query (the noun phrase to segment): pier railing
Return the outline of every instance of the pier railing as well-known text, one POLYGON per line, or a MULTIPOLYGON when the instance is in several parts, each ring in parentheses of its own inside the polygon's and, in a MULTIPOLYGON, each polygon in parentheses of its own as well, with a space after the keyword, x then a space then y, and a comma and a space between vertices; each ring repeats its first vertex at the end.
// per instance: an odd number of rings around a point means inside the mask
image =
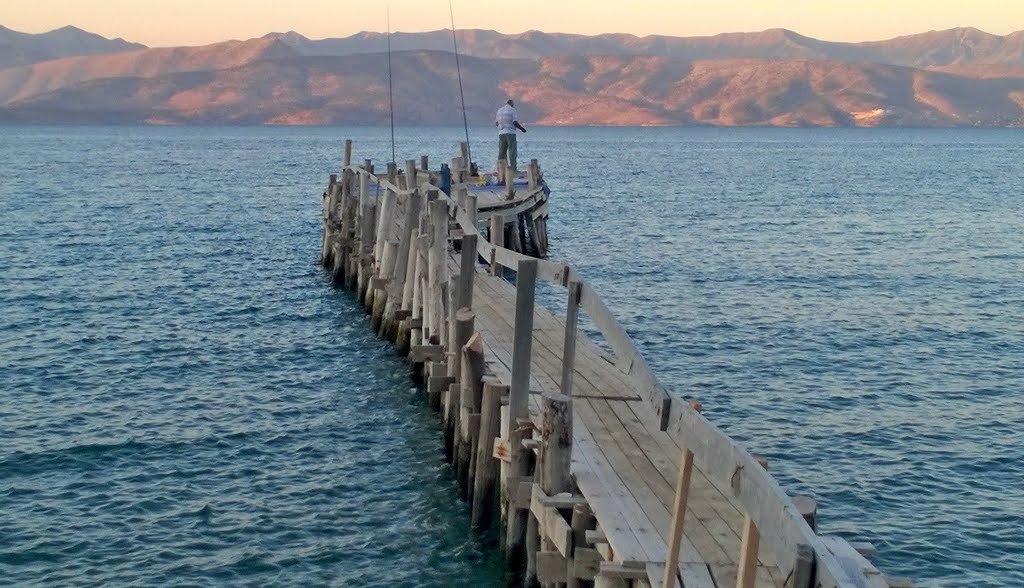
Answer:
MULTIPOLYGON (((568 394, 573 368, 577 313, 581 309, 590 317, 614 355, 615 364, 650 410, 654 426, 667 433, 683 448, 667 557, 669 571, 673 569, 683 525, 691 468, 695 465, 721 488, 729 488, 745 513, 737 588, 752 587, 759 549, 768 549, 787 579, 786 586, 806 587, 875 586, 860 567, 857 552, 843 541, 816 535, 808 508, 801 509, 768 472, 764 462, 740 446, 699 412, 699 403, 673 394, 660 382, 629 335, 591 285, 575 269, 564 263, 534 258, 502 246, 504 219, 535 205, 542 191, 539 167, 532 170, 526 193, 488 211, 479 212, 475 196, 467 190, 468 171, 459 159, 452 161, 451 195, 431 183, 433 176, 408 161, 403 175, 391 164, 386 175, 375 175, 369 160, 361 166, 351 165, 351 146, 348 142, 341 183, 333 179, 324 203, 325 222, 328 217, 341 218, 339 229, 362 249, 349 257, 325 235, 324 258, 331 258, 368 298, 375 290, 374 321, 386 314, 407 321, 412 330, 406 346, 418 346, 419 352, 429 357, 436 342, 458 351, 469 335, 457 333, 455 313, 472 294, 472 286, 450 281, 443 260, 452 223, 461 234, 464 253, 468 245, 499 274, 504 267, 518 272, 516 350, 525 345, 527 359, 530 345, 519 340, 530 336, 532 320, 521 334, 519 308, 524 291, 529 299, 524 306, 532 316, 534 277, 565 290, 568 298, 562 393, 568 394), (407 198, 404 222, 398 222, 395 205, 398 196, 407 198), (376 199, 369 196, 369 185, 378 185, 382 195, 376 199), (388 289, 391 275, 397 278, 399 288, 388 289), (479 227, 488 227, 488 239, 479 227), (447 316, 452 327, 443 326, 447 316)), ((528 443, 512 436, 511 452, 528 443)), ((513 364, 512 387, 516 389, 517 370, 530 370, 513 364)), ((438 383, 437 389, 457 379, 457 374, 438 383)), ((525 398, 509 402, 525 405, 525 398)), ((471 259, 469 273, 477 260, 471 259)))

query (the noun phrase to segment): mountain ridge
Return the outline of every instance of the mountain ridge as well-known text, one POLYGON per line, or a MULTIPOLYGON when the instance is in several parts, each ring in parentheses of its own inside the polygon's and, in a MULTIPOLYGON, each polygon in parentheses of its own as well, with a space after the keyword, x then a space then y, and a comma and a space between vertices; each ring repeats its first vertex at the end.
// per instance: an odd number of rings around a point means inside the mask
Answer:
MULTIPOLYGON (((485 30, 459 30, 467 108, 472 120, 485 125, 505 96, 516 96, 524 120, 548 125, 977 126, 1021 126, 1024 101, 1024 32, 1001 36, 968 27, 864 43, 834 43, 780 28, 752 33, 727 33, 704 37, 613 34, 590 36, 532 31, 511 35, 485 30)), ((376 124, 387 121, 387 58, 385 34, 364 32, 342 38, 314 40, 292 31, 195 47, 136 48, 95 55, 77 55, 0 69, 0 120, 11 122, 121 122, 161 124, 376 124)), ((450 29, 423 33, 396 33, 392 36, 396 113, 402 124, 461 124, 450 29)), ((50 38, 92 35, 71 26, 46 33, 50 38)), ((12 35, 0 26, 0 42, 12 35)))
MULTIPOLYGON (((969 71, 943 72, 888 65, 802 60, 733 59, 682 61, 654 56, 560 56, 536 60, 498 60, 467 57, 462 62, 464 78, 478 81, 465 84, 467 113, 474 124, 488 124, 495 108, 509 95, 517 97, 522 120, 541 125, 877 126, 1021 126, 1024 101, 1024 77, 972 76, 969 71)), ((176 72, 154 77, 122 77, 93 80, 12 102, 0 110, 0 119, 9 122, 83 122, 175 124, 383 124, 387 123, 387 54, 368 54, 359 60, 325 56, 293 56, 259 59, 224 70, 176 72)), ((395 113, 398 124, 457 124, 462 122, 453 64, 447 54, 439 51, 397 52, 392 57, 395 79, 416 81, 395 85, 395 113)))
POLYGON ((0 25, 0 69, 45 61, 65 57, 111 53, 146 48, 141 44, 129 42, 121 38, 110 39, 88 31, 69 25, 43 33, 33 34, 20 32, 0 25))

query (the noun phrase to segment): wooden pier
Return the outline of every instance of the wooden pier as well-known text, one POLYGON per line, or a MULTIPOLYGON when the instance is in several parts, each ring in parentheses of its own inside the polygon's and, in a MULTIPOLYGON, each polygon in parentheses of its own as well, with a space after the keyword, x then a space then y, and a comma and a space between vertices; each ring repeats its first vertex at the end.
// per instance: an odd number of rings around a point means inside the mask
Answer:
POLYGON ((789 497, 769 473, 766 461, 740 447, 700 413, 700 402, 673 394, 659 382, 623 328, 592 287, 572 267, 545 259, 549 192, 536 160, 521 174, 499 169, 500 185, 484 185, 462 154, 437 171, 429 171, 426 156, 376 175, 371 161, 353 165, 351 140, 346 142, 342 173, 332 176, 323 198, 324 233, 321 260, 336 282, 353 289, 370 314, 370 327, 396 344, 422 382, 431 406, 440 412, 446 452, 477 530, 500 524, 503 549, 526 585, 560 586, 725 588, 894 587, 914 586, 909 580, 887 578, 869 562, 873 547, 815 533, 816 506, 810 497, 789 497), (565 290, 567 313, 557 315, 534 302, 538 279, 565 290), (596 342, 577 328, 581 311, 589 317, 604 339, 596 342))

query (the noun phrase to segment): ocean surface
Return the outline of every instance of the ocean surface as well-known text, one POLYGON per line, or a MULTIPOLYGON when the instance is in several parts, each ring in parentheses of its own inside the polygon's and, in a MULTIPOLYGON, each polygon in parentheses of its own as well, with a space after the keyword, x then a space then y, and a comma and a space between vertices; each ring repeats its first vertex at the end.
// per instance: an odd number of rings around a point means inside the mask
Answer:
MULTIPOLYGON (((439 429, 399 356, 370 334, 350 293, 333 287, 319 266, 321 192, 340 163, 345 138, 355 139, 355 159, 391 160, 390 131, 380 128, 0 127, 0 580, 0 585, 77 586, 179 585, 500 586, 506 573, 493 537, 474 536, 442 455, 439 429)), ((531 129, 520 140, 520 158, 539 158, 553 192, 549 230, 553 257, 571 262, 599 290, 669 387, 702 401, 707 415, 753 451, 763 454, 786 489, 818 498, 820 530, 876 544, 884 572, 914 577, 919 586, 1024 587, 1024 132, 987 130, 531 129)), ((397 158, 451 158, 463 129, 399 128, 397 158)), ((487 128, 472 129, 474 158, 491 168, 496 142, 487 128)))

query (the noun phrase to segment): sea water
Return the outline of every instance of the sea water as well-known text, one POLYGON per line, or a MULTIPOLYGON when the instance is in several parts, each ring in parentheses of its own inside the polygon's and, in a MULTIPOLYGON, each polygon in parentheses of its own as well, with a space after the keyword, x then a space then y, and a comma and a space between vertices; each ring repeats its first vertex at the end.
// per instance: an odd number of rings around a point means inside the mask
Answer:
MULTIPOLYGON (((493 536, 474 536, 441 452, 439 426, 393 348, 369 334, 362 309, 319 268, 321 193, 340 164, 344 138, 355 139, 355 159, 391 160, 390 131, 380 128, 4 127, 0 134, 0 585, 191 585, 500 586, 506 574, 493 536)), ((1024 586, 1024 328, 1024 136, 1019 131, 927 130, 609 129, 531 127, 520 139, 520 158, 539 158, 551 188, 550 255, 573 264, 610 305, 667 387, 703 402, 707 415, 748 448, 763 455, 787 491, 817 497, 820 531, 876 544, 885 573, 912 576, 922 586, 1024 586)), ((462 128, 398 128, 396 150, 399 161, 429 154, 435 165, 454 156, 462 128)), ((472 128, 473 158, 491 168, 497 141, 486 128, 472 128)))

